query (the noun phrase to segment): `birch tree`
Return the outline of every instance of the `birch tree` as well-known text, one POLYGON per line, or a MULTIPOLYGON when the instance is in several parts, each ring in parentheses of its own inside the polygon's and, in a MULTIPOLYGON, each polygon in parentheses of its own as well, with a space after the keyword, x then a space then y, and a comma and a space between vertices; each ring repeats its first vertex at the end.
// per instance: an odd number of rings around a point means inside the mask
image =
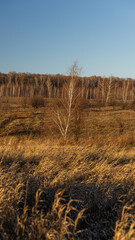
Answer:
POLYGON ((106 103, 108 103, 110 101, 112 89, 114 87, 113 84, 113 80, 112 75, 109 79, 108 83, 107 84, 107 90, 106 99, 106 103))
POLYGON ((74 117, 75 111, 79 103, 79 98, 80 100, 81 93, 78 87, 77 86, 77 77, 79 74, 80 70, 77 63, 75 62, 70 69, 70 78, 68 82, 66 82, 64 87, 65 89, 65 94, 63 98, 57 98, 55 102, 52 111, 52 118, 55 125, 59 131, 62 137, 66 140, 69 135, 69 131, 71 126, 71 123, 74 117))
POLYGON ((123 102, 126 102, 127 100, 128 92, 130 83, 129 78, 128 80, 124 80, 123 83, 123 102))

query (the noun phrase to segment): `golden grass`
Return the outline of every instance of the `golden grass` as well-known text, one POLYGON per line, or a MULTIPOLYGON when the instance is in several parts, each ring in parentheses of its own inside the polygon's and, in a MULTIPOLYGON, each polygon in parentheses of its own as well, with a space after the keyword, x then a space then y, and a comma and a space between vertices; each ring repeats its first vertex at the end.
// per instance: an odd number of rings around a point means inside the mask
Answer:
POLYGON ((135 112, 130 110, 114 110, 107 108, 96 111, 90 111, 84 112, 84 126, 80 134, 77 143, 72 136, 65 142, 58 136, 52 134, 51 130, 47 130, 49 123, 47 112, 47 107, 34 110, 29 105, 24 109, 19 102, 17 111, 13 104, 10 105, 10 112, 4 112, 0 120, 0 194, 0 239, 49 239, 53 240, 76 239, 103 239, 126 240, 135 238, 135 214, 134 210, 135 194, 135 141, 134 136, 135 126, 134 122, 135 116, 135 112), (35 133, 33 129, 40 126, 40 131, 35 133), (19 131, 23 128, 27 131, 19 131), (29 127, 32 132, 28 132, 29 127))

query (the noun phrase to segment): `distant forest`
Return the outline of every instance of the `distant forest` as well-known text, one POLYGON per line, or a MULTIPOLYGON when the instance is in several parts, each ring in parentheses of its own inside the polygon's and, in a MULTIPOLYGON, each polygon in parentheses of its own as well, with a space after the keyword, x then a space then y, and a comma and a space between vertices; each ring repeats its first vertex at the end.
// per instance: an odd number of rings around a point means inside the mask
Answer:
MULTIPOLYGON (((6 96, 7 97, 31 97, 39 95, 48 98, 54 98, 58 97, 61 98, 65 96, 66 92, 65 84, 70 80, 70 76, 61 75, 59 74, 55 75, 43 74, 35 74, 23 73, 9 72, 8 74, 0 73, 0 97, 6 96)), ((77 83, 78 91, 80 91, 81 97, 85 99, 93 99, 100 100, 107 103, 113 100, 120 100, 124 102, 129 100, 134 101, 135 99, 135 80, 128 78, 127 79, 110 76, 110 77, 90 76, 92 77, 76 77, 75 80, 77 83)))

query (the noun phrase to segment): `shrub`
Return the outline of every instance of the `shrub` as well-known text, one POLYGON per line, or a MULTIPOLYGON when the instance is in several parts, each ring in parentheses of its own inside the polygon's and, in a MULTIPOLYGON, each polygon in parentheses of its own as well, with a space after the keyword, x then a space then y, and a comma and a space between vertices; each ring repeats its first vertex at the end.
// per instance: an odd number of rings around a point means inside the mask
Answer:
POLYGON ((34 96, 31 100, 31 106, 35 108, 42 107, 46 106, 45 105, 45 102, 43 97, 41 96, 34 96))

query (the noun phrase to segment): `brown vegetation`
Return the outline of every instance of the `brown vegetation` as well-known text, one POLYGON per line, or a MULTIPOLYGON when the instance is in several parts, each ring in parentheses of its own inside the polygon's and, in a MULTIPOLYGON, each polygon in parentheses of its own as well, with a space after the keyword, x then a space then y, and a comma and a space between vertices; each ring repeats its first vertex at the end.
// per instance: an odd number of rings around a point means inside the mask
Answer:
MULTIPOLYGON (((35 96, 31 98, 31 106, 35 108, 44 107, 45 103, 45 101, 43 97, 41 96, 35 96)), ((24 97, 24 99, 25 99, 25 98, 24 97)), ((25 102, 24 101, 24 103, 25 103, 25 102)))
POLYGON ((50 116, 50 108, 55 105, 55 99, 45 99, 45 105, 37 108, 32 107, 30 98, 7 98, 1 98, 0 111, 0 239, 50 239, 54 240, 79 239, 92 239, 97 240, 103 239, 126 240, 135 238, 135 213, 134 211, 135 193, 135 111, 127 103, 125 108, 118 102, 112 106, 97 105, 96 100, 89 100, 82 102, 76 110, 74 116, 70 129, 70 133, 68 139, 64 141, 50 116))

